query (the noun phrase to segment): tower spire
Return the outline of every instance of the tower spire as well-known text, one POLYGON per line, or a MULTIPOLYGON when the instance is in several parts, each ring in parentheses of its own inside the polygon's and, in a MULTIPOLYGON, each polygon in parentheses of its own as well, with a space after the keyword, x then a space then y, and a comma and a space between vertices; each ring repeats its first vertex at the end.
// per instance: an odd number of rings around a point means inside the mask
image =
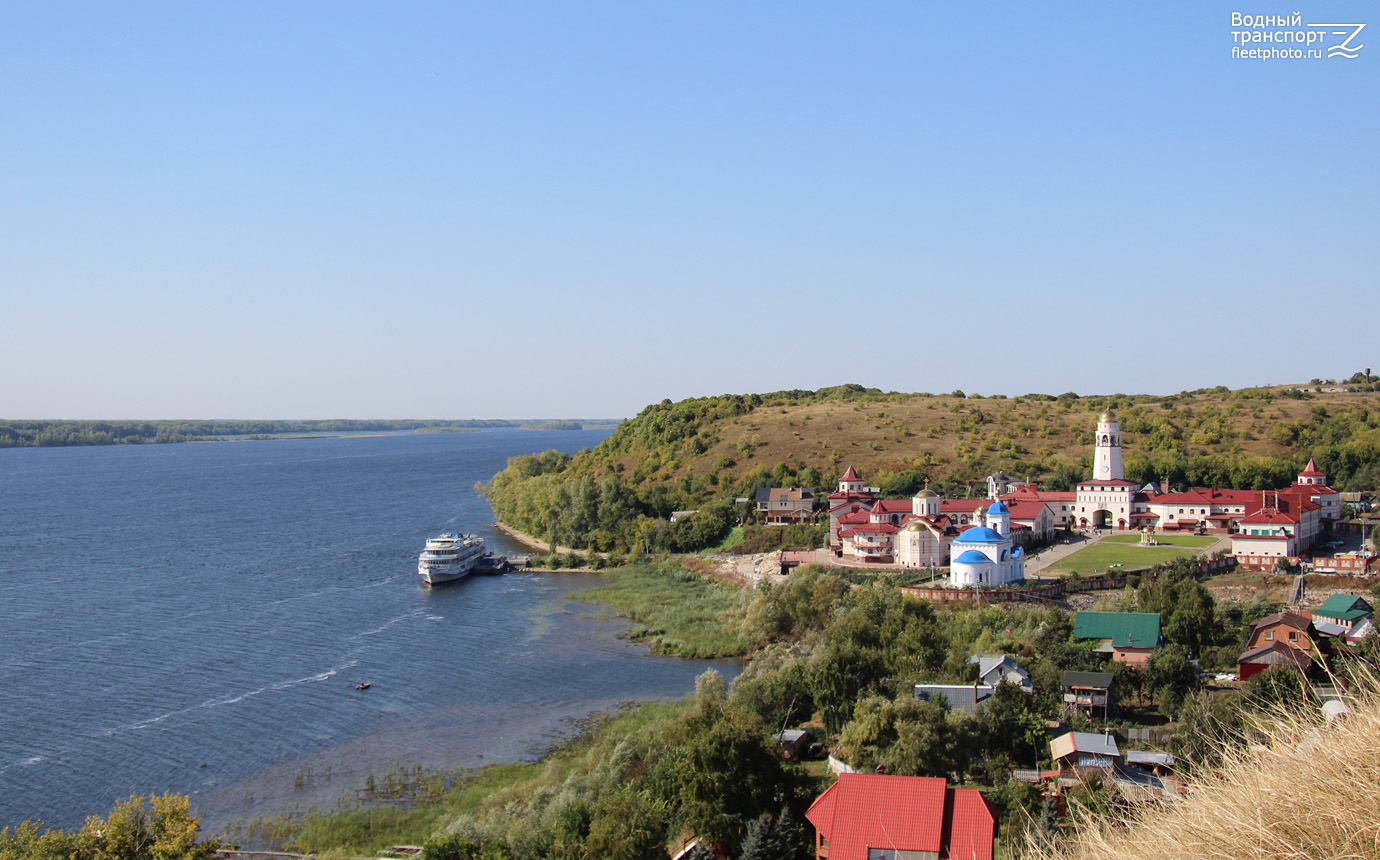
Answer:
POLYGON ((1096 480, 1124 480, 1124 473, 1119 420, 1109 406, 1100 416, 1097 426, 1094 457, 1094 468, 1092 478, 1096 480))

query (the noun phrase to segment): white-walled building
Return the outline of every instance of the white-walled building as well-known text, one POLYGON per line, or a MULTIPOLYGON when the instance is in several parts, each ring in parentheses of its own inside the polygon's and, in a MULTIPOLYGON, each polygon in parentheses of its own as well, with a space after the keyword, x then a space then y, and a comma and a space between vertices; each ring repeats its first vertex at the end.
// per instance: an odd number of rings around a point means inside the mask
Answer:
POLYGON ((846 561, 876 563, 911 568, 943 567, 949 564, 950 542, 959 532, 950 519, 941 512, 939 496, 926 488, 909 500, 876 499, 850 466, 840 482, 838 491, 830 496, 830 526, 831 548, 836 557, 846 561))
POLYGON ((1010 512, 999 499, 985 511, 985 526, 976 526, 961 533, 951 542, 950 583, 956 587, 996 586, 1024 580, 1024 553, 1021 547, 1014 545, 1011 534, 1010 512))

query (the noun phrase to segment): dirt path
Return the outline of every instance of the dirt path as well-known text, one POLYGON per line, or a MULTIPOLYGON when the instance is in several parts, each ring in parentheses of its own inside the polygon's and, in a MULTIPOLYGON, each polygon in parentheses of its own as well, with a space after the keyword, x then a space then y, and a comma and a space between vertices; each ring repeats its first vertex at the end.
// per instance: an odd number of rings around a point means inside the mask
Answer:
MULTIPOLYGON (((495 527, 516 540, 544 554, 549 554, 551 550, 548 542, 541 541, 530 535, 512 528, 500 522, 495 522, 495 527)), ((590 551, 563 546, 558 544, 556 548, 556 553, 573 553, 581 557, 588 557, 590 551)))

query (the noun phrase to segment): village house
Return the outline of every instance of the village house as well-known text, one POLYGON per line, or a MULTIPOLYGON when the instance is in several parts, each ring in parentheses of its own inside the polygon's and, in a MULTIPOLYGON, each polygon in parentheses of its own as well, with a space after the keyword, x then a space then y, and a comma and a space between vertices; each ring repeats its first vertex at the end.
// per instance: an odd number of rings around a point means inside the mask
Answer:
POLYGON ((1101 653, 1111 653, 1113 661, 1143 668, 1160 642, 1160 616, 1155 613, 1128 613, 1080 611, 1075 614, 1073 638, 1101 640, 1102 644, 1097 650, 1101 653))
POLYGON ((816 830, 816 860, 992 860, 997 832, 997 813, 979 790, 948 787, 944 778, 899 776, 879 774, 844 773, 807 809, 806 816, 816 830))
POLYGON ((1099 713, 1107 720, 1115 710, 1114 674, 1110 673, 1065 671, 1061 678, 1062 700, 1066 709, 1073 711, 1084 711, 1091 715, 1099 713))
POLYGON ((1109 779, 1125 760, 1113 736, 1109 733, 1092 733, 1071 731, 1050 741, 1051 754, 1061 779, 1081 779, 1092 773, 1109 779))
POLYGON ((1309 618, 1298 613, 1285 611, 1264 618, 1252 624, 1245 651, 1238 659, 1238 676, 1244 681, 1273 665, 1291 665, 1308 675, 1313 670, 1316 656, 1320 656, 1318 634, 1309 618))
POLYGON ((1027 691, 1033 691, 1033 685, 1027 671, 1023 668, 1009 655, 979 655, 968 658, 967 663, 978 665, 978 683, 994 687, 1001 682, 1012 683, 1027 691))
POLYGON ((794 487, 796 488, 758 488, 755 498, 757 511, 766 523, 772 525, 787 525, 808 522, 812 520, 815 497, 813 488, 794 487))
POLYGON ((917 700, 926 701, 935 701, 942 698, 950 708, 964 711, 970 714, 976 714, 979 710, 995 692, 995 686, 975 684, 964 685, 942 684, 915 684, 914 695, 917 700))
POLYGON ((1028 693, 1034 689, 1028 673, 1008 655, 970 657, 966 663, 978 666, 978 679, 972 684, 933 684, 923 683, 914 685, 914 694, 917 699, 929 701, 942 697, 950 707, 974 714, 995 694, 997 686, 1001 683, 1009 683, 1028 693))
POLYGON ((1367 601, 1356 595, 1340 593, 1333 595, 1320 607, 1312 613, 1312 622, 1319 632, 1326 635, 1351 639, 1358 627, 1373 619, 1373 609, 1367 601))
POLYGON ((1263 618, 1252 624, 1247 643, 1247 648, 1252 648, 1275 641, 1283 642, 1290 647, 1310 654, 1316 646, 1316 633, 1309 618, 1301 614, 1286 610, 1263 618))

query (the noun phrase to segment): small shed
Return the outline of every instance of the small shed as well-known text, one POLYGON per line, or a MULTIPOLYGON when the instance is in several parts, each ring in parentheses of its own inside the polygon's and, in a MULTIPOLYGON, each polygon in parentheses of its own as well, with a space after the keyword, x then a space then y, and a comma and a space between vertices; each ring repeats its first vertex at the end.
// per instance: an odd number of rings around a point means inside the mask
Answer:
POLYGON ((789 760, 797 760, 805 757, 810 747, 815 741, 814 729, 807 727, 802 729, 787 730, 777 733, 774 737, 785 758, 789 760))
POLYGON ((1278 640, 1274 640, 1247 651, 1238 658, 1238 676, 1243 682, 1272 666, 1283 665, 1294 666, 1306 675, 1313 667, 1313 660, 1309 655, 1278 640))

